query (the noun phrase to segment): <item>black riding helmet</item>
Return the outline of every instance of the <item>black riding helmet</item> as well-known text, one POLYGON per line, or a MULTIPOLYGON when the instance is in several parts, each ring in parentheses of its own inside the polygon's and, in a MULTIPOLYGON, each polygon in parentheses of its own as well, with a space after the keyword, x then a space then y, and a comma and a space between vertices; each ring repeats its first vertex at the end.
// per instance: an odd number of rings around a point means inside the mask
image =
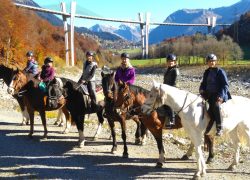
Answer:
POLYGON ((51 57, 46 57, 44 61, 44 64, 46 64, 54 61, 53 60, 51 57))
POLYGON ((122 53, 121 56, 121 58, 129 58, 129 54, 127 53, 122 53))
POLYGON ((167 60, 170 61, 176 61, 176 55, 172 54, 168 54, 166 57, 167 60))
POLYGON ((32 51, 28 51, 26 54, 27 57, 33 57, 34 55, 32 51))
POLYGON ((208 54, 206 57, 206 61, 217 61, 217 56, 214 54, 208 54))
POLYGON ((86 53, 86 57, 89 56, 94 56, 94 53, 90 51, 87 51, 86 53))

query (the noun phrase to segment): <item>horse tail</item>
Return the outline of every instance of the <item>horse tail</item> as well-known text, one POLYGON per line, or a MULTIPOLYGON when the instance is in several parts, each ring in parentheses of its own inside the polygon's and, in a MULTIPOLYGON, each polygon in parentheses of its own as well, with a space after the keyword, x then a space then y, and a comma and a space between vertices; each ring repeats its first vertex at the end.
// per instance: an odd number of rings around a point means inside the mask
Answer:
POLYGON ((248 124, 247 124, 243 122, 237 125, 237 134, 241 144, 243 147, 246 146, 250 147, 250 125, 249 121, 248 124))

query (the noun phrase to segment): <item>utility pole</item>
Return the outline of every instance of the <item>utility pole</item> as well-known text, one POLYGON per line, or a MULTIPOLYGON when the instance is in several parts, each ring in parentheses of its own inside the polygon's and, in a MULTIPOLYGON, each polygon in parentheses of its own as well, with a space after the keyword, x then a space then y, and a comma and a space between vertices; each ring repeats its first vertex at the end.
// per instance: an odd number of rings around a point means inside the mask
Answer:
POLYGON ((141 38, 142 52, 142 58, 146 57, 145 56, 145 45, 144 38, 145 36, 144 31, 143 27, 144 29, 143 15, 144 14, 138 13, 138 15, 140 23, 141 34, 141 38))
MULTIPOLYGON (((63 18, 64 28, 65 44, 65 54, 66 62, 66 66, 69 66, 69 49, 68 36, 68 32, 67 17, 64 15, 62 15, 63 18)), ((61 5, 61 11, 66 14, 66 7, 65 2, 62 2, 61 5)))
POLYGON ((70 15, 71 19, 71 25, 70 23, 71 29, 71 37, 70 41, 71 39, 71 44, 70 44, 71 46, 71 50, 70 48, 71 52, 71 66, 74 66, 74 60, 75 62, 74 57, 75 57, 74 48, 74 23, 76 8, 76 3, 77 2, 73 1, 71 3, 71 17, 70 15))

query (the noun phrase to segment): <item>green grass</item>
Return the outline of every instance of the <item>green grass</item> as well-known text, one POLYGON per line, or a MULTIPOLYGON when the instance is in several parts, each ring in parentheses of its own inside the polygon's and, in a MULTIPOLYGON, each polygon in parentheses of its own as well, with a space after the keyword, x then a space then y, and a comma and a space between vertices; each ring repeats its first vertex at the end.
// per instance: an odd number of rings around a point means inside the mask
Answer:
MULTIPOLYGON (((157 59, 149 59, 135 60, 131 60, 131 64, 136 67, 144 67, 157 66, 161 66, 166 64, 166 62, 165 58, 161 58, 157 59)), ((190 59, 187 57, 182 57, 178 59, 178 64, 181 65, 189 65, 204 64, 204 58, 200 58, 192 57, 190 59)), ((250 65, 250 60, 236 60, 238 61, 228 60, 230 61, 225 61, 225 64, 223 65, 250 65)), ((223 63, 222 61, 218 61, 220 62, 218 63, 222 65, 223 63)))

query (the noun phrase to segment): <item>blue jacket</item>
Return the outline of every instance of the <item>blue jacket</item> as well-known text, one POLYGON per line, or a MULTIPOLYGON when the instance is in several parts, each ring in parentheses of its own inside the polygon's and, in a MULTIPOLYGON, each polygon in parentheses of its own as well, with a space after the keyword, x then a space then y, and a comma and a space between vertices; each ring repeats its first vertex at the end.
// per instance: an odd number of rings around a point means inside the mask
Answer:
POLYGON ((34 75, 37 75, 38 73, 38 65, 36 61, 34 60, 30 60, 32 61, 28 61, 26 66, 24 70, 26 73, 30 73, 34 75))
MULTIPOLYGON (((229 85, 228 81, 227 76, 224 70, 220 68, 216 68, 217 70, 216 81, 217 93, 217 97, 218 97, 222 98, 225 103, 228 99, 231 99, 231 96, 229 92, 229 85)), ((206 69, 203 75, 203 78, 199 89, 204 91, 205 93, 207 89, 207 78, 209 73, 209 69, 210 68, 206 69)))

